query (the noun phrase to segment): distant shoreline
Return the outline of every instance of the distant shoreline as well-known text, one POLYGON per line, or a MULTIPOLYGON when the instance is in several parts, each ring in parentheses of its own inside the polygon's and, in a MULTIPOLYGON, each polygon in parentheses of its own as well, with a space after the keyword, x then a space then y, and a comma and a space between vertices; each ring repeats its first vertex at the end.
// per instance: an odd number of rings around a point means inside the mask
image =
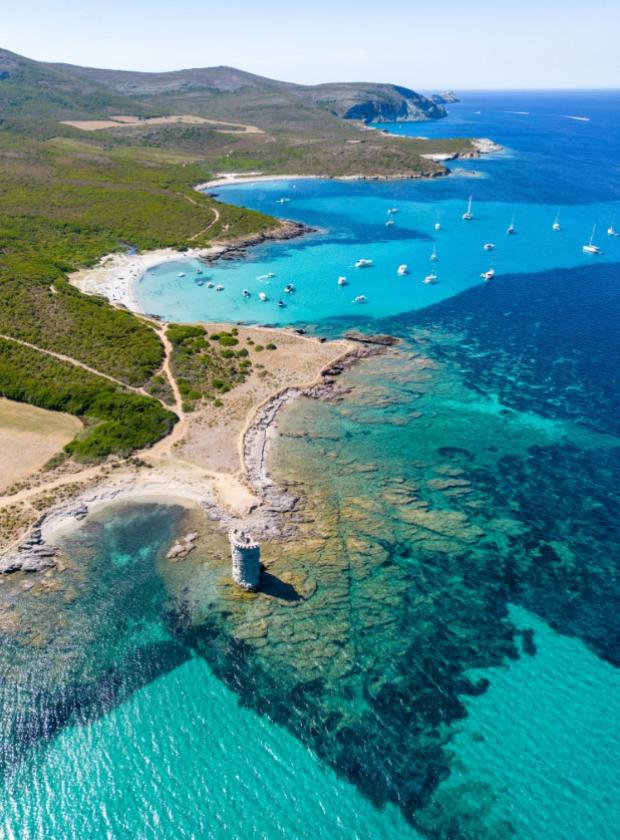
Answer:
MULTIPOLYGON (((451 174, 450 170, 444 166, 444 169, 428 173, 396 173, 388 175, 370 174, 362 174, 335 176, 316 174, 265 174, 259 171, 246 173, 238 172, 218 173, 216 177, 208 181, 194 185, 194 190, 201 192, 221 187, 240 185, 249 185, 254 183, 296 180, 368 181, 427 180, 438 177, 444 177, 451 174)), ((472 145, 471 151, 450 153, 430 153, 420 154, 421 158, 440 163, 451 160, 477 158, 483 155, 501 152, 504 147, 489 138, 469 138, 472 145)), ((394 134, 389 136, 397 137, 406 136, 394 134)))

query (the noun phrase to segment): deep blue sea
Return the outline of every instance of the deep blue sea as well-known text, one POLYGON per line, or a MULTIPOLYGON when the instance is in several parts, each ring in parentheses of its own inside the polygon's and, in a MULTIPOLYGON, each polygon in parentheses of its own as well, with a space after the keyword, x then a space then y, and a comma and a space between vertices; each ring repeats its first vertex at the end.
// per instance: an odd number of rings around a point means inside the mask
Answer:
POLYGON ((504 145, 504 153, 452 164, 454 175, 432 181, 374 182, 286 181, 221 189, 221 199, 302 221, 321 229, 309 238, 256 248, 249 259, 207 269, 223 292, 196 285, 193 262, 153 269, 141 279, 138 296, 146 309, 172 319, 296 323, 332 337, 353 326, 397 334, 403 343, 343 374, 344 394, 335 402, 301 399, 284 410, 271 456, 274 478, 303 487, 295 540, 264 546, 271 581, 262 595, 236 598, 228 583, 224 539, 203 522, 208 549, 174 565, 163 557, 173 535, 197 524, 183 509, 151 505, 115 506, 65 541, 68 567, 39 581, 16 576, 0 585, 2 704, 0 838, 386 838, 615 840, 620 822, 620 489, 620 239, 606 235, 611 223, 620 227, 620 93, 471 93, 439 123, 388 126, 396 134, 487 136, 504 145), (580 251, 595 225, 601 256, 580 251), (472 194, 474 220, 460 219, 472 194), (487 284, 478 275, 491 266, 497 275, 487 284), (439 282, 426 286, 420 281, 433 269, 439 282), (354 269, 358 258, 372 259, 372 268, 354 269), (516 234, 505 234, 514 215, 516 234), (551 230, 558 211, 561 231, 551 230))

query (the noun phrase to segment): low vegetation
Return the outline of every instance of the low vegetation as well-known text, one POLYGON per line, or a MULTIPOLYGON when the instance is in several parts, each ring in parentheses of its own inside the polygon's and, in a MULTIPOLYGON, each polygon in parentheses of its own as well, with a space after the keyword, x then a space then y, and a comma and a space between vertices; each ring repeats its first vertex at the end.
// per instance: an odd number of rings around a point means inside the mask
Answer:
POLYGON ((157 400, 128 391, 69 363, 60 361, 10 341, 0 340, 0 393, 11 399, 78 416, 85 422, 85 430, 64 447, 66 451, 82 460, 97 460, 114 453, 127 454, 152 444, 170 431, 177 419, 173 413, 164 409, 157 400))
POLYGON ((218 397, 246 379, 252 366, 247 349, 240 348, 236 329, 208 335, 204 327, 197 326, 174 325, 168 328, 167 335, 173 346, 172 369, 180 389, 186 410, 192 410, 200 400, 211 400, 217 405, 221 404, 218 397))

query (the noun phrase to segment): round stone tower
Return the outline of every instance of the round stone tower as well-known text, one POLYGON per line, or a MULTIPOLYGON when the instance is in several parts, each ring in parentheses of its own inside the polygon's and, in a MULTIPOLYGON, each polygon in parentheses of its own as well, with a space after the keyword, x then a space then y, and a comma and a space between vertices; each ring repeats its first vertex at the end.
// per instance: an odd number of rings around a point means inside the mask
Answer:
POLYGON ((260 566, 260 545, 252 539, 250 535, 235 528, 229 535, 231 548, 232 570, 232 576, 235 583, 246 591, 255 591, 259 588, 260 566))

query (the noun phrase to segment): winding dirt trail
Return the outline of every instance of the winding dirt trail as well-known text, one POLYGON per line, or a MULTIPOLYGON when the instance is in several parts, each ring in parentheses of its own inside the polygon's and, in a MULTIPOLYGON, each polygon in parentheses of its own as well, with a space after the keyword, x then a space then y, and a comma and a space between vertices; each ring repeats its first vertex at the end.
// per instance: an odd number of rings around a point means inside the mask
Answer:
POLYGON ((100 371, 70 356, 40 347, 32 343, 4 334, 0 334, 0 339, 12 342, 44 354, 61 361, 69 363, 86 371, 94 375, 105 379, 126 389, 145 396, 149 396, 145 389, 130 385, 118 379, 100 371))

